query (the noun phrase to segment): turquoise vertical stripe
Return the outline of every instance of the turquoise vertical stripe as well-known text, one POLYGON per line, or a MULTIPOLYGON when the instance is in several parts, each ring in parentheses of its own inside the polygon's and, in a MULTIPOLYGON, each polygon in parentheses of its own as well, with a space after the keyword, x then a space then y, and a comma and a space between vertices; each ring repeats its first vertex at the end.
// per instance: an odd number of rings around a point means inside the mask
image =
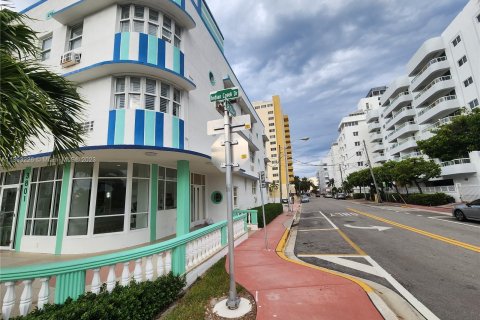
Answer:
POLYGON ((60 255, 61 254, 64 236, 65 223, 67 218, 67 211, 68 195, 70 188, 71 164, 72 163, 68 162, 64 164, 63 169, 62 181, 60 197, 59 208, 58 220, 57 227, 56 240, 55 255, 60 255))
POLYGON ((175 148, 179 148, 179 118, 175 117, 172 117, 172 147, 175 148))
POLYGON ((146 145, 155 146, 155 116, 156 112, 154 111, 147 111, 146 109, 145 114, 145 125, 144 140, 144 144, 146 145))
POLYGON ((26 219, 29 198, 31 178, 31 174, 32 168, 28 167, 24 170, 23 177, 22 186, 20 189, 20 193, 19 198, 20 205, 19 209, 15 235, 15 241, 14 243, 15 251, 21 251, 21 241, 24 234, 25 219, 26 219))
POLYGON ((125 110, 116 110, 115 129, 115 135, 114 144, 124 144, 125 121, 125 110))
POLYGON ((173 71, 174 71, 179 74, 181 73, 181 65, 180 52, 179 48, 175 47, 173 47, 173 71))
POLYGON ((129 60, 129 56, 130 38, 130 33, 128 32, 124 32, 122 33, 121 34, 120 54, 120 60, 129 60))
POLYGON ((148 35, 148 46, 147 59, 147 63, 154 64, 156 65, 157 64, 158 54, 158 42, 156 37, 151 35, 148 35))

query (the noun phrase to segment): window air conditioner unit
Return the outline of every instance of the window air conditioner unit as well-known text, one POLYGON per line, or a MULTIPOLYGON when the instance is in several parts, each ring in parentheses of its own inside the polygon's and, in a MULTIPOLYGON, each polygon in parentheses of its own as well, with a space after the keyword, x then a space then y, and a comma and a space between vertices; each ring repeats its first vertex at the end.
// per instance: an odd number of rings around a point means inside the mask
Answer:
POLYGON ((81 58, 81 54, 71 51, 64 53, 61 57, 61 61, 60 63, 63 68, 67 67, 80 63, 81 58))

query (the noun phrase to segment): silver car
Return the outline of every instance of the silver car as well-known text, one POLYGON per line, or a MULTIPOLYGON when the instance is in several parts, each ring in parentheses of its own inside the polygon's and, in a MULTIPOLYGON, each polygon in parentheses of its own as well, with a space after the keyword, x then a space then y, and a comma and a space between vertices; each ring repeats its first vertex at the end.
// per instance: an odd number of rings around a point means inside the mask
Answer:
POLYGON ((480 221, 480 199, 478 199, 471 202, 463 204, 460 204, 453 207, 452 214, 456 219, 460 221, 469 220, 476 220, 480 221))

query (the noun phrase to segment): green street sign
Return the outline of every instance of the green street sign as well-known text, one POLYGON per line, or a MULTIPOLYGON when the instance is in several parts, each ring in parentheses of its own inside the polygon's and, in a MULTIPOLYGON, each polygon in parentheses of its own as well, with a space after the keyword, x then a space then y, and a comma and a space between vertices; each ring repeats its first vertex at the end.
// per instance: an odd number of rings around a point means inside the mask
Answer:
POLYGON ((210 100, 211 102, 225 100, 232 100, 238 98, 239 94, 239 92, 238 88, 234 87, 233 88, 229 88, 210 93, 210 100))
POLYGON ((227 105, 225 107, 229 114, 234 117, 235 115, 236 117, 236 112, 232 104, 227 100, 225 104, 227 105))

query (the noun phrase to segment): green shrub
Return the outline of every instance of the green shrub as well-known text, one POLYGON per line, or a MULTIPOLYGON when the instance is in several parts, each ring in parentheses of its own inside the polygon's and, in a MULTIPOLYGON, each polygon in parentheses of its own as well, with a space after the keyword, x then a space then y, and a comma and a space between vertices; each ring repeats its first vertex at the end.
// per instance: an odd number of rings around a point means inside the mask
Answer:
POLYGON ((401 203, 403 203, 402 198, 404 199, 407 204, 412 204, 428 206, 437 206, 455 202, 454 198, 444 193, 426 194, 401 194, 401 198, 398 193, 392 193, 387 195, 387 201, 401 203))
MULTIPOLYGON (((279 203, 268 203, 270 204, 265 204, 265 218, 267 225, 283 212, 283 205, 279 203)), ((263 228, 264 224, 263 223, 263 218, 262 213, 263 215, 262 207, 260 206, 258 207, 253 208, 250 210, 257 210, 258 214, 258 226, 259 228, 263 228)))
POLYGON ((353 199, 364 199, 365 195, 362 193, 353 193, 353 199))
POLYGON ((129 286, 124 287, 118 284, 110 294, 106 289, 106 284, 103 285, 99 294, 95 294, 90 292, 83 294, 75 301, 69 298, 64 304, 47 305, 41 310, 36 309, 26 316, 15 319, 36 319, 88 320, 131 319, 154 319, 174 302, 178 299, 182 290, 186 283, 184 276, 178 276, 171 274, 160 277, 154 281, 147 281, 139 283, 132 281, 129 286))

